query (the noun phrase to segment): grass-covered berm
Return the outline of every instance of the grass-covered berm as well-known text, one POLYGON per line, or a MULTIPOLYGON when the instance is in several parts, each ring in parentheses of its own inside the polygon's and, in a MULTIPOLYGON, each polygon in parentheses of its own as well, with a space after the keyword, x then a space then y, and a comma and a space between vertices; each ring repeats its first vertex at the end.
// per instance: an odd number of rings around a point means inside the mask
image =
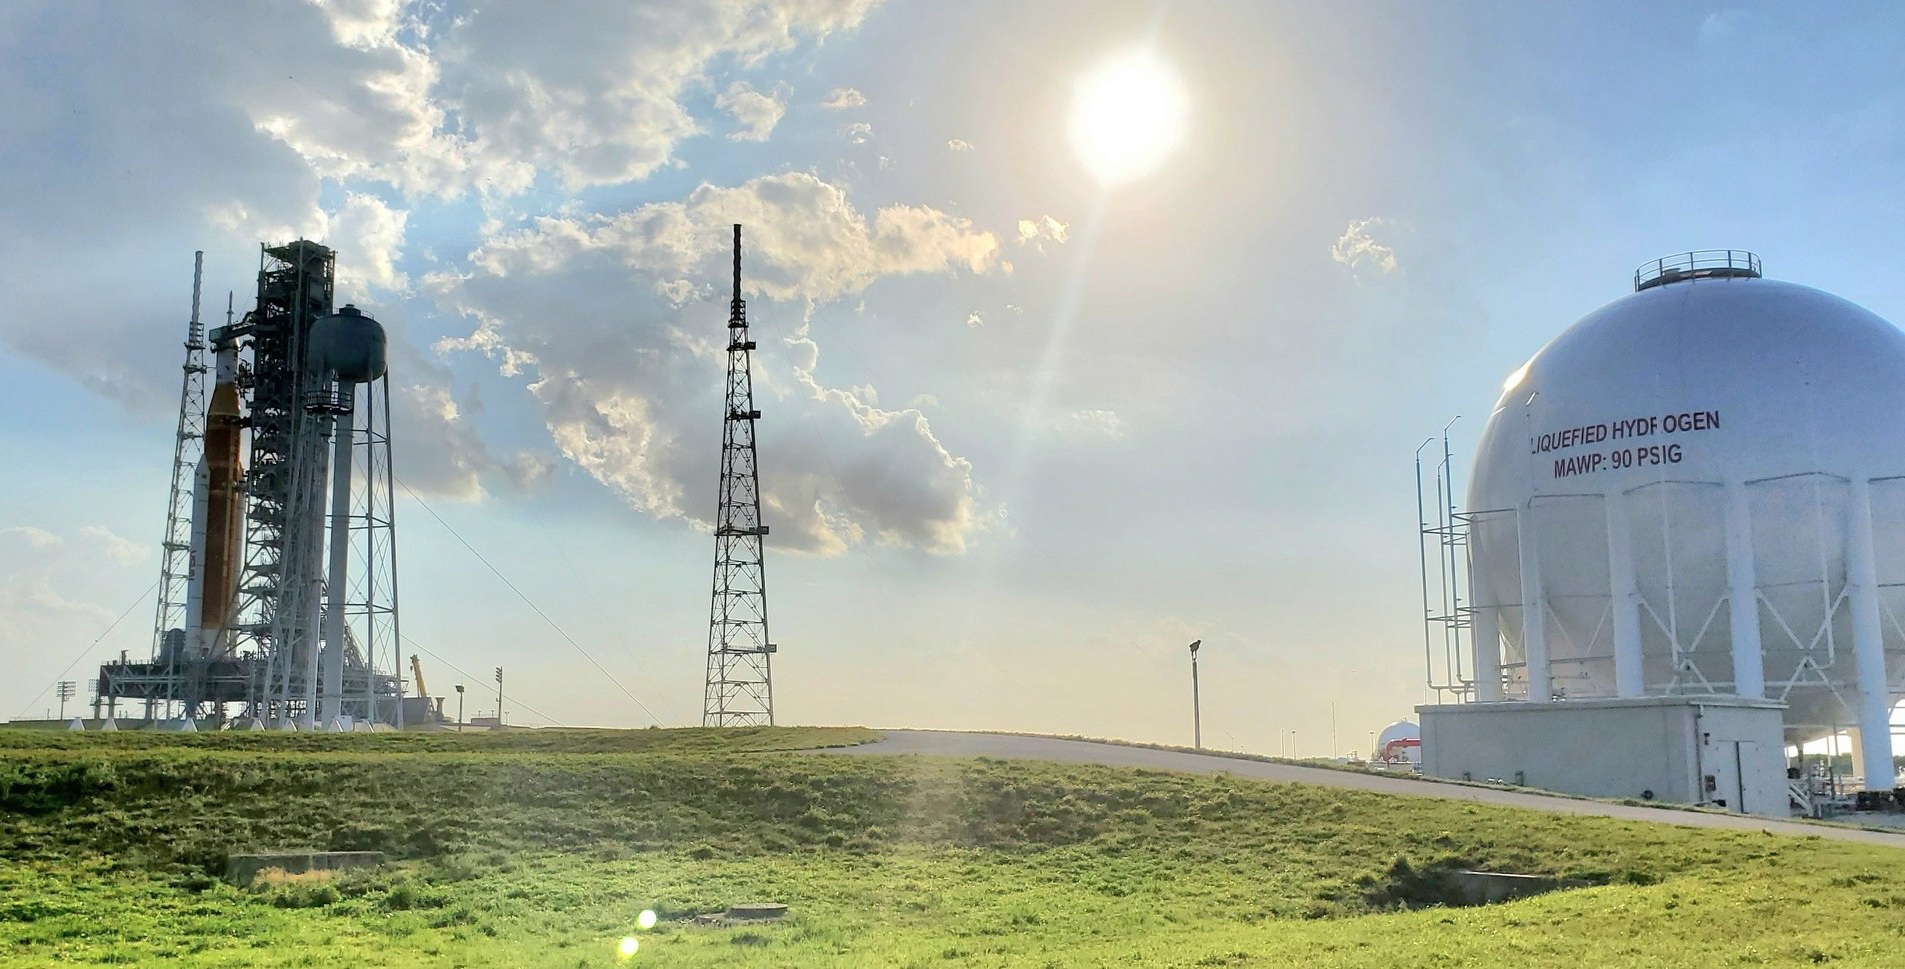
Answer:
POLYGON ((1905 851, 1814 839, 1681 828, 1305 786, 1075 765, 831 756, 793 751, 869 739, 858 729, 785 728, 756 730, 528 731, 476 735, 72 734, 0 732, 0 966, 1030 966, 1653 967, 1905 965, 1905 851), (392 865, 325 876, 268 877, 242 889, 221 880, 228 852, 309 848, 384 850, 392 865), (1447 907, 1441 873, 1456 866, 1572 876, 1591 886, 1478 909, 1447 907), (697 925, 691 917, 751 900, 788 903, 784 922, 697 925), (660 916, 652 930, 637 927, 644 909, 660 916))

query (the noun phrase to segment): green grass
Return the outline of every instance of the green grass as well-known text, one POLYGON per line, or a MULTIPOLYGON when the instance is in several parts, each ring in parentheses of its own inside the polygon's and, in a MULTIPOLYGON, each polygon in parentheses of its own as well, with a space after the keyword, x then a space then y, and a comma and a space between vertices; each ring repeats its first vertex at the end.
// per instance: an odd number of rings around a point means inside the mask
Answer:
POLYGON ((1900 965, 1905 938, 1905 852, 1851 844, 1544 814, 1457 802, 1092 766, 786 754, 785 750, 866 739, 865 731, 587 731, 506 742, 503 735, 198 737, 57 736, 49 746, 0 737, 0 966, 608 966, 645 907, 664 917, 629 964, 680 966, 1333 966, 1356 967, 1900 965), (1583 877, 1596 887, 1488 908, 1399 910, 1421 872, 1457 865, 1583 877), (400 859, 388 869, 242 890, 214 878, 227 851, 297 847, 380 848, 400 859), (701 926, 675 920, 762 898, 791 904, 792 918, 769 926, 701 926))

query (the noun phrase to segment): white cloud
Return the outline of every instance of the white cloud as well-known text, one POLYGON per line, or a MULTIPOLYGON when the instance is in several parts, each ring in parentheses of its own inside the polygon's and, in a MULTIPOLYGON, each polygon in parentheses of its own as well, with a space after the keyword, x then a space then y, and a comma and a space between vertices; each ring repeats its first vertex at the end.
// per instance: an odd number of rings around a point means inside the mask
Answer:
POLYGON ((863 94, 855 88, 835 88, 820 105, 824 109, 838 111, 860 107, 866 105, 866 100, 863 94))
POLYGON ((313 0, 314 4, 324 12, 338 41, 349 46, 368 47, 391 43, 402 21, 401 14, 404 0, 313 0))
POLYGON ((60 537, 44 529, 24 525, 22 526, 11 526, 0 530, 0 539, 13 540, 31 549, 47 549, 56 547, 62 544, 60 537))
POLYGON ((470 150, 480 158, 524 163, 539 171, 554 170, 571 187, 639 179, 672 160, 674 145, 702 130, 680 99, 719 60, 748 68, 797 45, 803 37, 818 39, 859 24, 875 0, 810 0, 765 4, 712 0, 629 3, 624 0, 586 0, 564 6, 563 16, 552 20, 541 3, 489 4, 455 20, 432 50, 442 65, 443 102, 462 120, 470 150))
POLYGON ((975 310, 970 313, 966 319, 965 322, 968 327, 977 328, 984 326, 984 320, 981 312, 975 310))
POLYGON ((841 127, 841 135, 853 144, 864 144, 872 138, 873 129, 870 123, 864 122, 853 122, 841 127))
POLYGON ((1054 428, 1063 433, 1081 436, 1114 439, 1122 437, 1124 432, 1123 422, 1114 411, 1107 409, 1078 409, 1063 415, 1055 423, 1054 428))
POLYGON ((709 434, 708 414, 718 414, 727 287, 704 287, 727 278, 731 222, 745 224, 746 289, 756 327, 755 383, 762 427, 763 489, 777 547, 829 555, 863 542, 906 545, 937 553, 959 552, 988 521, 967 461, 948 453, 918 410, 882 410, 870 388, 835 388, 817 379, 819 344, 800 319, 818 304, 857 296, 881 278, 900 274, 990 272, 998 266, 999 240, 958 218, 927 207, 891 206, 863 215, 838 187, 809 174, 790 172, 729 187, 703 185, 682 201, 653 203, 607 217, 538 219, 528 228, 499 236, 470 254, 468 272, 435 274, 423 282, 442 307, 476 323, 463 343, 531 376, 530 388, 558 452, 648 514, 706 525, 714 503, 703 499, 719 457, 719 441, 709 434), (699 294, 685 305, 660 294, 677 282, 699 294), (807 430, 797 448, 786 435, 807 430))
POLYGON ((394 210, 382 200, 372 195, 351 192, 340 210, 328 215, 326 228, 320 234, 324 242, 338 253, 337 279, 340 303, 349 300, 368 301, 372 286, 387 293, 405 290, 409 284, 407 276, 396 268, 403 246, 408 214, 406 210, 394 210))
POLYGON ((80 528, 80 535, 86 540, 86 544, 96 549, 108 559, 125 566, 137 565, 151 557, 146 548, 130 541, 102 526, 88 525, 80 528))
POLYGON ((963 139, 954 138, 947 141, 948 149, 955 152, 971 151, 975 148, 970 142, 963 139))
POLYGON ((784 101, 774 96, 757 91, 745 82, 737 81, 715 100, 716 106, 730 114, 742 127, 728 135, 731 140, 765 141, 784 114, 786 106, 784 101))
POLYGON ((1393 248, 1377 242, 1370 233, 1370 228, 1390 225, 1387 221, 1378 217, 1350 221, 1344 233, 1331 248, 1332 259, 1354 271, 1370 268, 1380 273, 1388 273, 1399 267, 1393 248))
POLYGON ((1046 215, 1037 219, 1020 219, 1017 224, 1018 240, 1019 245, 1032 245, 1043 253, 1047 241, 1057 244, 1064 244, 1069 238, 1069 225, 1059 221, 1050 215, 1046 215))

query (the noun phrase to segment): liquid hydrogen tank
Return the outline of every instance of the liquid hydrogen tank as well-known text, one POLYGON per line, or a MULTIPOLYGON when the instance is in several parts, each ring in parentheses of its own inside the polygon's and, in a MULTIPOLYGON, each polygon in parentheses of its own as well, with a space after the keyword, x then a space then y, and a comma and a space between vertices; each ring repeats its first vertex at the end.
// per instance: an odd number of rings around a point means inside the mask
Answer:
POLYGON ((1416 723, 1406 720, 1399 720, 1385 727, 1378 736, 1373 757, 1376 761, 1387 763, 1406 763, 1414 765, 1420 763, 1421 745, 1420 729, 1416 723))
POLYGON ((1507 379, 1480 440, 1467 497, 1477 701, 1729 694, 1782 701, 1789 744, 1859 727, 1862 760, 1890 765, 1889 714, 1905 671, 1905 333, 1846 299, 1800 285, 1762 278, 1758 257, 1739 251, 1709 251, 1652 262, 1635 275, 1635 290, 1566 328, 1507 379))

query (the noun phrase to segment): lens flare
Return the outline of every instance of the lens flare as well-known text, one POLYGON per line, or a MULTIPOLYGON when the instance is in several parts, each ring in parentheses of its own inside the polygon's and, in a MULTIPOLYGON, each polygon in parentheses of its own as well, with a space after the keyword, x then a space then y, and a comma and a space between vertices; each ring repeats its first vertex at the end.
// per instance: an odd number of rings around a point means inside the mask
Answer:
POLYGON ((638 916, 637 923, 639 929, 646 930, 652 929, 657 924, 657 914, 652 910, 644 910, 638 916))
POLYGON ((635 937, 631 936, 622 939, 619 945, 618 950, 621 956, 625 957, 630 957, 636 954, 639 948, 639 942, 635 937))

